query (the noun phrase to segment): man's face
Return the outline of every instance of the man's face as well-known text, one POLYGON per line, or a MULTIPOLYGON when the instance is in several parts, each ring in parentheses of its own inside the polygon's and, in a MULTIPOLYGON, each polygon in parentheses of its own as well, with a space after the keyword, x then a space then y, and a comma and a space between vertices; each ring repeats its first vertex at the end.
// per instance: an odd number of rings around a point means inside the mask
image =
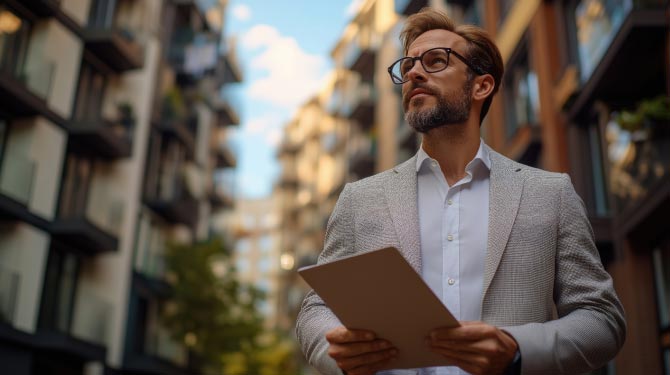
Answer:
MULTIPOLYGON (((468 77, 468 68, 463 62, 452 56, 449 60, 449 66, 444 70, 434 73, 426 73, 418 60, 409 73, 409 81, 403 84, 402 90, 403 96, 403 104, 407 122, 418 132, 425 133, 434 128, 466 122, 469 118, 472 101, 472 95, 473 79, 468 77)), ((465 56, 466 41, 457 34, 444 30, 431 30, 420 35, 409 47, 408 56, 420 56, 424 51, 438 47, 448 47, 465 56)))

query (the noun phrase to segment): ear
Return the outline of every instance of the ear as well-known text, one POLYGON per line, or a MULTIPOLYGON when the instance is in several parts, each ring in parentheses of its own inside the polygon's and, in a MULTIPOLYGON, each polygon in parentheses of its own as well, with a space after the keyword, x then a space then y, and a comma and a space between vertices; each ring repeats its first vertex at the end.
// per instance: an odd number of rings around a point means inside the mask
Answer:
POLYGON ((472 94, 473 96, 473 100, 479 101, 483 101, 492 94, 495 87, 495 82, 493 77, 489 74, 484 74, 476 77, 474 82, 472 94))

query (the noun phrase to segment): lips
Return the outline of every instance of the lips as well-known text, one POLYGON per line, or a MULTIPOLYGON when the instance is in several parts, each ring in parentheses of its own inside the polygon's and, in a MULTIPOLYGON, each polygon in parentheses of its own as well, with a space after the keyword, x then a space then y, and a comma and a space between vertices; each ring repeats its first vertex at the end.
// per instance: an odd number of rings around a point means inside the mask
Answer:
POLYGON ((422 94, 425 95, 431 95, 433 94, 429 91, 425 89, 421 88, 414 88, 409 94, 409 99, 411 100, 414 96, 422 94))

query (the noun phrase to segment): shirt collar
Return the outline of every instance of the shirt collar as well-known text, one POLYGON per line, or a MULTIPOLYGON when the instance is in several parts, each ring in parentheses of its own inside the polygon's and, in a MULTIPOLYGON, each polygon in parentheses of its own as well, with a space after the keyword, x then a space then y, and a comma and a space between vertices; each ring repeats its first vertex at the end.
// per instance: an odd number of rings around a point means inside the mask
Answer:
MULTIPOLYGON (((468 163, 466 167, 466 171, 470 170, 478 163, 482 163, 490 172, 491 165, 489 148, 480 137, 480 144, 477 153, 473 159, 468 163)), ((425 151, 422 144, 418 151, 416 161, 416 173, 420 170, 422 165, 427 161, 425 160, 434 161, 425 151)))

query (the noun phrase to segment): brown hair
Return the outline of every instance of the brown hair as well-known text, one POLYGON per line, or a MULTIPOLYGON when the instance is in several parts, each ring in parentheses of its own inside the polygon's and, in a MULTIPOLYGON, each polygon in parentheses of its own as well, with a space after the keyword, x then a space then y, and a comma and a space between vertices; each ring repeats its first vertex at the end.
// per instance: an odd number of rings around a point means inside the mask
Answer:
MULTIPOLYGON (((405 56, 411 44, 422 34, 430 30, 443 29, 454 33, 464 38, 468 45, 465 56, 471 64, 481 72, 485 72, 493 77, 495 86, 491 94, 484 100, 480 115, 480 125, 489 110, 493 97, 499 89, 504 71, 502 57, 497 47, 487 32, 483 29, 474 25, 456 25, 444 12, 427 7, 408 17, 400 36, 404 49, 405 56)), ((473 72, 469 72, 469 78, 474 77, 473 72)))

